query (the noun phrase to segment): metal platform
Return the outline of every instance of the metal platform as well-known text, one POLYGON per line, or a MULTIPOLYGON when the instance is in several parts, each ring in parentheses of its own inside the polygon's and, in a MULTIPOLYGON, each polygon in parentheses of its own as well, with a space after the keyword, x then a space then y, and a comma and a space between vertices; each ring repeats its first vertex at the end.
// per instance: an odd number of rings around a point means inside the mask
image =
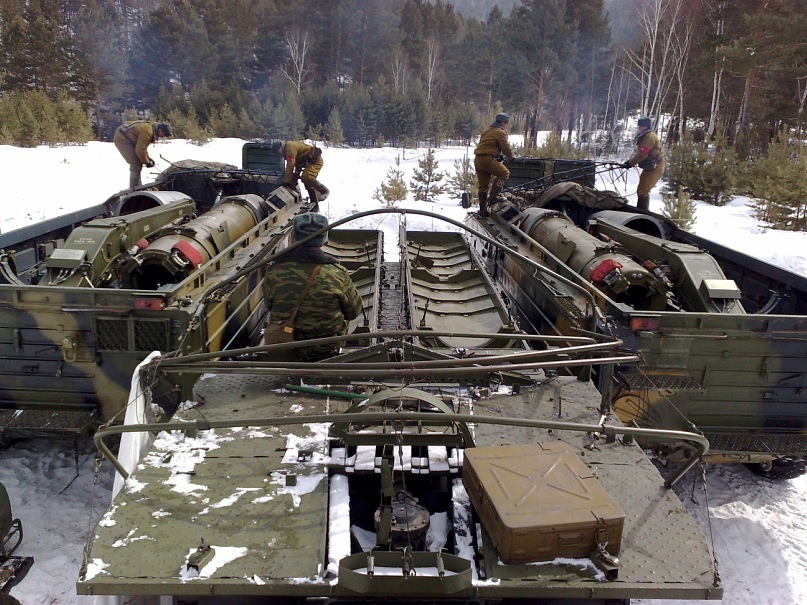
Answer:
MULTIPOLYGON (((80 594, 299 596, 341 598, 358 596, 339 582, 328 546, 333 539, 327 528, 334 525, 333 492, 352 474, 378 479, 380 470, 374 447, 350 462, 344 451, 329 448, 328 426, 319 423, 290 426, 250 426, 161 435, 97 529, 78 588, 80 594), (201 576, 191 578, 184 567, 196 551, 202 555, 201 576), (204 555, 204 545, 212 545, 214 554, 204 555)), ((673 492, 662 488, 659 474, 638 447, 578 432, 480 424, 473 428, 477 446, 561 440, 570 445, 627 513, 617 581, 605 581, 593 566, 578 568, 572 563, 505 565, 499 560, 486 532, 480 529, 482 558, 474 563, 474 578, 451 596, 471 599, 581 597, 595 599, 644 598, 718 599, 722 595, 708 544, 673 492)), ((339 413, 347 409, 351 401, 278 391, 276 382, 263 376, 219 376, 203 379, 196 387, 196 401, 205 403, 177 414, 175 420, 209 423, 237 419, 242 425, 267 416, 296 417, 339 413)), ((457 412, 499 417, 546 418, 574 422, 598 422, 598 393, 591 384, 559 376, 517 393, 458 400, 457 412)), ((451 456, 444 447, 442 454, 431 453, 422 473, 431 478, 445 476, 455 491, 462 468, 462 454, 451 456)), ((394 465, 414 486, 417 463, 410 448, 396 455, 394 465)), ((375 586, 361 598, 380 598, 386 595, 375 586)))

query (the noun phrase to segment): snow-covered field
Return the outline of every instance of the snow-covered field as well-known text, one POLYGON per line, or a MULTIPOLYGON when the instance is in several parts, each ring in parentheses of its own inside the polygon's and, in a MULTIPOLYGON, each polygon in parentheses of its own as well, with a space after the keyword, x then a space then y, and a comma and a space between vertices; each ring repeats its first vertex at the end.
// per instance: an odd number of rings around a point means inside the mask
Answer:
MULTIPOLYGON (((776 483, 762 480, 740 465, 707 468, 707 491, 696 485, 691 499, 692 477, 685 478, 676 489, 708 536, 712 537, 725 590, 724 605, 794 605, 807 603, 807 477, 776 483)), ((9 490, 14 514, 22 519, 26 539, 17 553, 35 557, 35 563, 25 579, 10 591, 25 605, 89 605, 93 599, 75 595, 75 585, 82 559, 82 551, 93 525, 108 504, 112 488, 112 472, 109 463, 103 463, 96 474, 95 455, 91 440, 52 442, 36 439, 17 443, 0 452, 0 479, 9 490)), ((85 146, 29 149, 0 146, 0 160, 4 173, 4 210, 0 223, 3 232, 101 202, 128 184, 128 168, 111 143, 92 142, 85 146)), ((371 197, 399 156, 408 181, 426 149, 326 149, 320 178, 333 192, 321 209, 332 221, 377 206, 371 197)), ((777 232, 760 228, 752 218, 747 198, 738 198, 723 208, 697 203, 695 233, 740 250, 794 272, 807 276, 807 233, 777 232)), ((200 148, 178 139, 156 145, 152 154, 158 161, 154 171, 143 169, 145 183, 170 162, 186 159, 215 160, 241 166, 241 139, 218 139, 200 148)), ((426 209, 460 221, 466 216, 456 196, 445 194, 434 203, 404 201, 402 207, 426 209)), ((390 258, 397 254, 397 218, 385 216, 346 226, 379 228, 385 231, 385 251, 390 258)), ((474 152, 472 148, 452 147, 435 150, 440 171, 453 172, 454 161, 474 152)), ((603 186, 614 186, 634 201, 638 172, 631 169, 626 178, 603 186)), ((445 229, 438 221, 409 215, 406 219, 411 229, 445 229)), ((651 210, 661 212, 661 200, 658 188, 651 197, 651 210)))

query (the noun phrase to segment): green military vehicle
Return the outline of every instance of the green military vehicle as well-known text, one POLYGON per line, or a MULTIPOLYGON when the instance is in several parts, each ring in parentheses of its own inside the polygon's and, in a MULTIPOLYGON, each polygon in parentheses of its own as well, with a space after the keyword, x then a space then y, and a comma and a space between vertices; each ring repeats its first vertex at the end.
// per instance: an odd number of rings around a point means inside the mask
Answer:
MULTIPOLYGON (((595 372, 595 379, 623 422, 639 426, 698 430, 709 439, 711 462, 748 462, 754 470, 771 477, 790 477, 804 473, 807 449, 807 279, 683 231, 666 218, 628 205, 614 192, 594 190, 596 171, 603 167, 594 162, 519 158, 510 164, 511 174, 502 200, 486 220, 470 214, 467 223, 538 264, 540 268, 494 249, 489 243, 472 237, 474 248, 484 259, 495 281, 503 286, 524 330, 544 334, 601 335, 620 339, 626 348, 640 355, 639 364, 618 365, 613 373, 595 372)), ((661 457, 686 460, 690 448, 650 443, 661 457)))
POLYGON ((98 430, 95 441, 125 479, 88 543, 77 587, 79 595, 112 595, 122 603, 141 595, 167 603, 458 603, 550 603, 624 605, 632 598, 721 600, 723 591, 709 543, 637 443, 639 439, 693 444, 691 463, 666 482, 669 486, 706 452, 709 443, 696 433, 627 427, 613 418, 595 385, 574 375, 575 370, 630 362, 637 357, 621 353, 617 339, 532 335, 521 330, 479 256, 459 232, 400 230, 400 261, 384 261, 382 232, 339 228, 347 222, 392 213, 440 216, 420 210, 368 210, 330 225, 326 250, 347 266, 363 300, 363 313, 351 323, 347 336, 233 350, 225 360, 217 353, 158 357, 141 366, 132 384, 142 391, 133 423, 98 430), (184 403, 166 423, 142 422, 142 411, 155 401, 146 387, 159 379, 176 384, 184 403), (286 361, 289 347, 335 340, 342 344, 340 353, 315 363, 286 361), (106 439, 121 434, 120 460, 107 448, 106 439))
POLYGON ((259 286, 261 271, 239 279, 238 273, 275 251, 286 239, 286 226, 293 215, 306 210, 297 191, 282 186, 283 158, 271 153, 269 144, 249 143, 243 147, 243 166, 187 161, 177 163, 160 175, 157 182, 116 194, 102 204, 0 235, 0 439, 46 431, 74 433, 90 430, 99 422, 119 421, 126 408, 132 370, 152 351, 223 351, 246 344, 261 327, 264 312, 259 286))

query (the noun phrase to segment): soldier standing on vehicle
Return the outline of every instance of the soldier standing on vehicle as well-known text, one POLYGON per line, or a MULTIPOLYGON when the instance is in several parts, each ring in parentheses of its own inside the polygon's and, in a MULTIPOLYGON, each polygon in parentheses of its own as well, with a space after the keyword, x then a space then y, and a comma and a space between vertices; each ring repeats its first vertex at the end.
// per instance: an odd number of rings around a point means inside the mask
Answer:
POLYGON ((314 212, 319 210, 319 202, 324 201, 329 195, 329 189, 316 178, 325 163, 322 157, 322 149, 304 142, 286 141, 274 143, 275 148, 279 154, 284 156, 286 162, 284 180, 284 185, 295 188, 298 179, 302 181, 303 185, 307 192, 314 212))
POLYGON ((487 202, 495 203, 500 192, 509 177, 510 172, 503 162, 504 158, 512 160, 514 155, 509 143, 505 127, 509 122, 509 115, 501 113, 496 115, 495 121, 485 130, 481 133, 479 141, 475 149, 474 165, 478 181, 479 216, 488 217, 487 202))
POLYGON ((658 136, 652 129, 650 118, 644 117, 638 120, 638 132, 635 142, 637 149, 630 159, 622 165, 623 169, 638 166, 642 170, 637 188, 637 207, 645 210, 649 209, 650 192, 663 175, 665 166, 663 150, 658 136))
POLYGON ((115 130, 113 141, 117 149, 129 165, 130 169, 129 187, 132 188, 141 185, 141 171, 143 166, 150 168, 155 165, 154 160, 149 157, 147 149, 150 144, 156 142, 158 138, 173 137, 173 130, 170 124, 166 122, 151 122, 144 120, 128 121, 115 130))
MULTIPOLYGON (((328 236, 325 232, 302 245, 278 257, 268 270, 263 283, 264 300, 272 321, 286 320, 294 315, 294 341, 347 334, 348 321, 357 317, 363 311, 362 300, 346 268, 335 258, 321 250, 321 246, 327 242, 328 236)), ((293 240, 298 241, 328 226, 327 217, 316 213, 307 213, 294 217, 292 222, 293 240)), ((289 355, 297 361, 317 361, 338 353, 339 345, 315 345, 310 347, 292 349, 289 355)))

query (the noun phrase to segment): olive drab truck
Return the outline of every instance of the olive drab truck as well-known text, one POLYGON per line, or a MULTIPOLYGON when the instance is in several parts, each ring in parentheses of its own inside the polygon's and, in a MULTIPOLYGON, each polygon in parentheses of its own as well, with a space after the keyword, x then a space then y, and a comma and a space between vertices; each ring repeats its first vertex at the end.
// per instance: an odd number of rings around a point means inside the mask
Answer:
MULTIPOLYGON (((493 207, 489 220, 470 213, 468 224, 519 252, 520 258, 500 253, 484 240, 472 237, 474 250, 483 257, 494 280, 503 287, 524 330, 544 334, 588 334, 618 338, 641 359, 635 364, 617 364, 611 373, 595 371, 595 379, 622 421, 640 426, 698 430, 710 440, 710 462, 747 462, 753 470, 771 477, 790 477, 804 473, 807 443, 807 279, 682 230, 665 217, 630 206, 615 192, 595 189, 596 173, 612 167, 591 161, 519 158, 510 163, 511 176, 500 203, 493 207)), ((686 445, 648 443, 665 460, 686 459, 692 454, 686 445)))
MULTIPOLYGON (((623 426, 590 380, 581 380, 572 370, 603 368, 637 359, 622 352, 617 338, 529 334, 520 328, 497 285, 454 221, 454 231, 439 230, 441 215, 413 209, 366 210, 330 224, 325 246, 348 270, 362 298, 363 312, 350 323, 346 336, 246 347, 225 358, 218 353, 165 355, 146 361, 133 378, 133 387, 152 384, 158 375, 178 385, 184 402, 165 423, 148 422, 141 413, 130 424, 100 428, 93 438, 119 473, 122 486, 89 539, 77 584, 78 593, 124 604, 136 596, 158 597, 161 603, 628 603, 631 598, 721 600, 723 592, 711 545, 673 491, 667 488, 657 470, 637 443, 644 438, 693 446, 693 459, 665 482, 668 487, 682 476, 709 448, 701 434, 623 426), (384 259, 384 233, 347 224, 399 219, 399 259, 384 259), (340 351, 317 362, 292 361, 291 348, 337 339, 340 351), (129 464, 109 448, 120 438, 120 452, 132 452, 129 439, 147 438, 146 453, 129 464), (433 218, 438 230, 423 232, 406 228, 406 217, 417 214, 433 218)), ((141 387, 140 411, 155 402, 141 387)))
POLYGON ((243 280, 230 278, 275 251, 286 236, 286 225, 294 214, 306 210, 297 191, 282 186, 283 160, 271 152, 269 144, 246 143, 241 166, 188 160, 172 165, 155 182, 116 194, 101 204, 0 235, 0 439, 44 431, 74 433, 89 430, 98 423, 116 419, 126 407, 132 371, 151 351, 223 351, 247 344, 261 326, 264 311, 259 287, 262 274, 259 270, 243 280), (202 314, 199 303, 207 301, 202 314))

